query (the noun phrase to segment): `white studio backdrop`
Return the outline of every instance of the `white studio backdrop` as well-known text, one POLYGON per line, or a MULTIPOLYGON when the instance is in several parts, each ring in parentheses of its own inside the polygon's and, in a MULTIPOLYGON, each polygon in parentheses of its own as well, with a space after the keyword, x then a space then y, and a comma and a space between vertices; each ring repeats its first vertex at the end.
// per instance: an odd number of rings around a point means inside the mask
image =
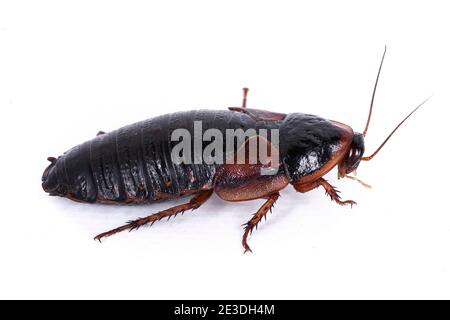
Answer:
POLYGON ((0 298, 148 298, 155 299, 238 298, 450 298, 450 213, 448 209, 448 139, 450 52, 448 11, 446 1, 163 1, 1 1, 0 6, 0 49, 1 165, 0 298), (92 138, 99 130, 108 131, 143 119, 170 112, 202 108, 221 109, 241 104, 241 87, 250 87, 248 106, 282 112, 306 112, 347 123, 360 132, 365 124, 373 83, 385 44, 388 48, 366 144, 368 154, 377 147, 394 126, 416 105, 433 93, 433 98, 406 123, 372 162, 362 163, 357 176, 375 186, 370 191, 349 180, 337 180, 335 170, 325 177, 342 192, 342 197, 359 202, 353 209, 336 205, 319 189, 302 195, 287 187, 270 215, 248 239, 254 253, 244 255, 240 242, 244 224, 263 202, 259 200, 239 203, 223 202, 216 196, 198 210, 138 231, 116 235, 100 244, 92 240, 93 236, 134 218, 150 214, 181 201, 144 206, 113 206, 81 204, 46 195, 39 184, 48 156, 57 156, 77 144, 92 138))

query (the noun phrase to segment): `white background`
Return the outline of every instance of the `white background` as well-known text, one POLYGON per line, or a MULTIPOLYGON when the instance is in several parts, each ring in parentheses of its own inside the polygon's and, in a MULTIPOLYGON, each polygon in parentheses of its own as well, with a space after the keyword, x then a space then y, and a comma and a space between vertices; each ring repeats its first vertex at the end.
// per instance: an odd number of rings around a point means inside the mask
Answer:
POLYGON ((422 1, 316 1, 308 3, 299 1, 191 1, 28 1, 2 1, 0 5, 0 66, 1 146, 0 298, 414 298, 450 298, 450 213, 448 209, 448 134, 450 69, 449 20, 446 2, 422 1), (346 123, 358 131, 363 130, 375 76, 385 43, 388 47, 371 127, 366 142, 368 152, 373 151, 392 128, 411 109, 432 93, 434 97, 408 122, 373 161, 361 165, 357 175, 375 186, 371 191, 350 180, 337 180, 335 170, 326 177, 342 191, 343 198, 359 202, 352 210, 332 203, 320 189, 301 195, 286 187, 274 211, 249 239, 254 253, 244 255, 241 246, 242 226, 263 202, 227 203, 215 196, 198 211, 134 232, 117 235, 100 244, 92 240, 93 236, 135 217, 144 216, 180 202, 143 206, 110 206, 81 204, 46 195, 39 184, 48 156, 57 156, 76 144, 92 138, 98 130, 108 131, 143 119, 170 112, 202 108, 220 109, 241 104, 241 87, 250 86, 249 106, 284 112, 308 112, 346 123))

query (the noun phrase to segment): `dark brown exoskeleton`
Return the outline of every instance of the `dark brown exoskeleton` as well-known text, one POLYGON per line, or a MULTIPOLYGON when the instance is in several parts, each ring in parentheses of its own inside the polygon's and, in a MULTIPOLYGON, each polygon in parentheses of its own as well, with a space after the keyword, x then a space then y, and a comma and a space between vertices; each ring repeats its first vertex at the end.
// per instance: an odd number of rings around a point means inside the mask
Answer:
MULTIPOLYGON (((371 100, 369 116, 363 134, 354 132, 350 126, 313 115, 299 113, 285 114, 255 109, 245 108, 248 89, 244 88, 244 99, 241 107, 234 107, 227 111, 214 111, 206 110, 182 112, 162 116, 136 123, 108 133, 100 132, 97 137, 71 149, 58 158, 49 158, 50 164, 43 173, 42 186, 46 192, 82 202, 118 203, 151 202, 189 195, 193 198, 188 202, 131 222, 112 230, 98 235, 94 238, 99 240, 125 230, 132 230, 201 206, 215 191, 221 199, 229 201, 242 201, 265 198, 265 202, 246 224, 242 241, 245 252, 252 251, 247 243, 247 237, 272 207, 280 196, 279 192, 290 184, 299 192, 305 193, 321 185, 333 201, 341 205, 355 205, 353 200, 341 200, 337 190, 322 177, 337 165, 339 178, 348 177, 363 182, 348 174, 356 170, 361 161, 371 160, 403 122, 424 103, 415 108, 393 131, 372 155, 364 157, 364 140, 370 120, 377 85, 386 50, 385 50, 378 72, 371 100), (228 164, 192 163, 173 163, 170 153, 175 143, 169 138, 175 129, 184 128, 190 132, 194 131, 194 121, 202 121, 203 130, 214 128, 224 133, 228 129, 279 129, 279 167, 275 174, 262 174, 261 168, 265 166, 260 163, 228 164)), ((270 137, 264 141, 268 145, 272 144, 270 137)))

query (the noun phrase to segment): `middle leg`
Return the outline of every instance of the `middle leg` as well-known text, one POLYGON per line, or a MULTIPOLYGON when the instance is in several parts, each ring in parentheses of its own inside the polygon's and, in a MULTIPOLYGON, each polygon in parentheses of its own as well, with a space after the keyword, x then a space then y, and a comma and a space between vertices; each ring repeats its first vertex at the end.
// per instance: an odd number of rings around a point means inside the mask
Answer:
POLYGON ((248 251, 252 252, 252 251, 247 242, 247 238, 254 228, 258 229, 257 228, 258 223, 263 219, 261 218, 266 218, 266 214, 271 210, 277 200, 281 195, 277 192, 277 193, 270 195, 264 204, 260 208, 246 224, 244 224, 245 228, 244 229, 244 233, 242 239, 242 244, 245 250, 244 253, 248 251))

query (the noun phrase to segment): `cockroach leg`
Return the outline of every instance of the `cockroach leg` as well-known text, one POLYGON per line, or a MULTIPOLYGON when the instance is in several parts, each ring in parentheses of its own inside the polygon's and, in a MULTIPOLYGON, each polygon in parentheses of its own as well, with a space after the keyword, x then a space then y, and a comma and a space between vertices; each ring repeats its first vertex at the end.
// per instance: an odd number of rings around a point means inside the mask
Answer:
POLYGON ((96 136, 100 136, 101 135, 106 134, 106 132, 102 131, 98 131, 98 134, 97 132, 96 136))
POLYGON ((193 210, 198 208, 208 200, 212 194, 214 190, 206 190, 202 191, 195 196, 187 203, 170 208, 151 215, 144 218, 140 218, 136 220, 131 221, 124 225, 114 229, 100 234, 93 239, 101 242, 101 239, 126 230, 130 231, 139 229, 141 227, 150 223, 150 225, 164 218, 170 219, 170 217, 175 216, 188 210, 193 210))
POLYGON ((312 182, 305 184, 294 184, 294 189, 295 187, 296 191, 304 193, 316 188, 320 186, 324 187, 326 194, 330 196, 331 200, 336 202, 338 204, 343 206, 346 205, 350 205, 352 206, 357 204, 355 201, 351 200, 346 200, 342 201, 338 190, 330 184, 324 179, 320 178, 312 182))
POLYGON ((344 206, 345 205, 350 205, 351 207, 356 204, 356 202, 352 200, 348 200, 342 201, 338 190, 330 184, 325 180, 325 179, 321 178, 319 180, 320 186, 321 184, 324 188, 326 192, 330 197, 332 201, 334 201, 340 205, 344 206))
POLYGON ((252 233, 254 228, 258 229, 257 228, 258 223, 262 220, 263 216, 265 218, 268 211, 271 210, 277 200, 281 196, 278 192, 268 196, 266 201, 253 216, 245 225, 244 232, 242 239, 242 244, 245 250, 244 253, 248 252, 252 252, 252 251, 247 242, 248 235, 252 233))
POLYGON ((247 97, 249 89, 249 88, 244 87, 243 90, 243 95, 242 108, 246 108, 247 97))
POLYGON ((286 116, 286 114, 283 114, 264 110, 247 108, 247 98, 249 89, 247 88, 243 88, 243 95, 242 106, 240 107, 233 107, 227 108, 231 111, 239 112, 247 114, 253 118, 257 121, 274 121, 283 120, 286 116))

